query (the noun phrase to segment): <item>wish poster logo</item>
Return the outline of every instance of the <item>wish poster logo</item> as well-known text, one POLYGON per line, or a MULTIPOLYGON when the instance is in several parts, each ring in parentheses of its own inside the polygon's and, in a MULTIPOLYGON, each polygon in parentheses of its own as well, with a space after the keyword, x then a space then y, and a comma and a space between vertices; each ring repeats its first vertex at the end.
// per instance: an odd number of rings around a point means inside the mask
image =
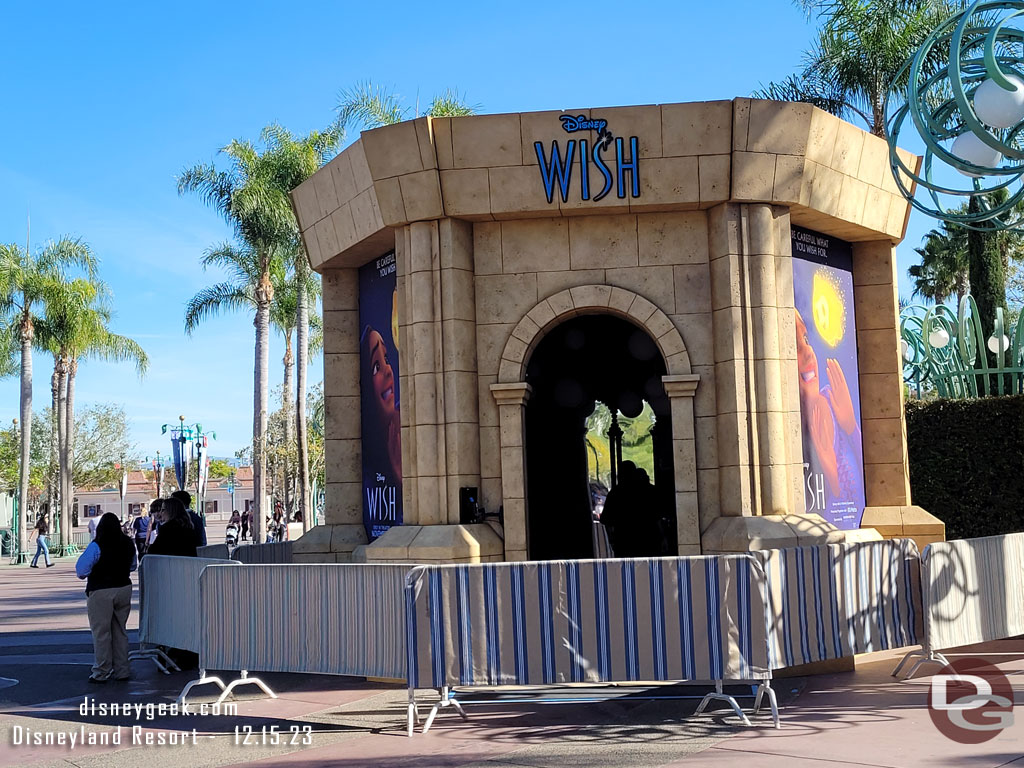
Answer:
POLYGON ((792 226, 792 247, 796 317, 796 335, 802 426, 805 512, 818 514, 841 529, 859 528, 865 504, 862 438, 852 272, 852 247, 845 241, 792 226))
POLYGON ((402 485, 398 339, 396 289, 397 281, 395 253, 391 252, 365 265, 359 270, 360 372, 363 519, 369 540, 373 541, 391 527, 402 523, 402 485))

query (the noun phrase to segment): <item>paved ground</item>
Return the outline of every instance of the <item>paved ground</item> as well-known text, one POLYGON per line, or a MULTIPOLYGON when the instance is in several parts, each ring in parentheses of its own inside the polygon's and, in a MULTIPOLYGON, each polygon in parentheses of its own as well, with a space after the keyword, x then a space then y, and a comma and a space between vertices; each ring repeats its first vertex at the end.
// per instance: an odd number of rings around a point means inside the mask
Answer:
MULTIPOLYGON (((398 686, 340 678, 294 675, 264 676, 281 697, 273 701, 253 696, 240 700, 237 713, 215 716, 108 717, 79 711, 86 696, 99 703, 169 704, 195 672, 162 676, 148 663, 135 663, 132 682, 97 686, 85 681, 92 658, 81 584, 74 579, 72 561, 63 560, 54 569, 0 568, 0 766, 124 767, 159 764, 160 768, 239 765, 369 766, 453 766, 501 768, 552 766, 753 766, 775 768, 966 766, 984 768, 1014 764, 1024 768, 1024 718, 986 744, 964 747, 939 735, 925 709, 929 678, 901 684, 888 677, 897 654, 885 653, 862 658, 856 672, 774 683, 783 704, 783 729, 775 731, 766 717, 756 718, 754 728, 740 728, 725 709, 692 719, 695 698, 649 701, 628 696, 600 703, 548 706, 529 704, 473 707, 469 723, 445 712, 429 734, 407 739, 404 730, 406 692, 398 686), (64 747, 13 743, 18 733, 112 733, 121 725, 121 745, 64 747), (152 739, 189 737, 186 746, 131 744, 150 735, 152 739), (273 745, 275 726, 281 743, 273 745)), ((964 651, 999 664, 1014 684, 1018 704, 1024 703, 1024 641, 1017 639, 964 651)), ((675 692, 695 697, 700 692, 683 688, 675 692)))

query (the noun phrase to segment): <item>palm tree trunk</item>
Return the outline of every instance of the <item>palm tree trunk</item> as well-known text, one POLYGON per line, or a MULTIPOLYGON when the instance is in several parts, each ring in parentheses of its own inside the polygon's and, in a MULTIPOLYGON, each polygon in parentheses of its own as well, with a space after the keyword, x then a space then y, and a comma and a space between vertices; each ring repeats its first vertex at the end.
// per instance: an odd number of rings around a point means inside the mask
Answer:
POLYGON ((19 483, 18 496, 18 510, 19 514, 17 536, 19 554, 27 552, 27 532, 26 523, 29 519, 29 496, 31 448, 32 408, 32 343, 34 330, 29 312, 25 311, 22 317, 21 327, 20 416, 21 422, 19 483))
POLYGON ((295 415, 296 421, 298 505, 302 520, 303 532, 309 531, 313 524, 310 500, 308 443, 306 409, 306 381, 308 358, 308 331, 309 325, 306 287, 306 278, 308 267, 305 254, 301 253, 296 265, 296 277, 299 287, 297 295, 296 326, 297 357, 296 362, 296 404, 295 415))
POLYGON ((256 334, 254 380, 254 432, 253 455, 254 505, 253 529, 256 540, 259 544, 264 541, 266 536, 265 516, 268 511, 266 507, 266 437, 268 421, 269 323, 271 289, 267 278, 257 290, 257 309, 255 321, 256 334))
MULTIPOLYGON (((75 433, 74 406, 75 379, 77 372, 77 360, 71 359, 68 364, 67 381, 67 397, 65 431, 66 454, 65 459, 65 490, 68 507, 68 515, 72 515, 74 503, 74 482, 73 478, 75 433)), ((81 510, 78 516, 81 517, 81 510)))
POLYGON ((59 435, 58 431, 59 395, 59 379, 57 358, 55 358, 53 372, 51 376, 51 414, 50 425, 51 431, 48 470, 48 490, 49 500, 48 505, 49 523, 52 530, 59 529, 60 518, 59 505, 60 497, 59 478, 59 435))
POLYGON ((289 520, 294 512, 294 493, 293 468, 289 459, 289 453, 294 440, 295 431, 291 416, 292 400, 294 389, 294 359, 292 345, 292 337, 290 333, 285 336, 286 348, 283 360, 284 370, 282 405, 284 412, 284 434, 286 450, 282 458, 283 479, 286 514, 289 520))
POLYGON ((57 417, 58 451, 58 482, 60 493, 60 516, 61 522, 60 543, 62 555, 71 540, 71 506, 67 494, 66 472, 67 440, 66 424, 67 402, 67 372, 63 358, 58 365, 58 413, 57 417))

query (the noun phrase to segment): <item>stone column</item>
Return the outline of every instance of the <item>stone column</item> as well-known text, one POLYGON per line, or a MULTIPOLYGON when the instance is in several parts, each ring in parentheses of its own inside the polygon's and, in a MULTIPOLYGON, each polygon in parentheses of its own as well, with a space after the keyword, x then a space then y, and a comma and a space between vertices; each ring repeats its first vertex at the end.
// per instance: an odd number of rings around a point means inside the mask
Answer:
POLYGON ((866 506, 862 527, 875 527, 885 537, 912 536, 920 546, 944 539, 944 524, 921 508, 912 505, 910 490, 906 430, 903 407, 903 384, 899 334, 899 311, 895 252, 891 241, 884 240, 853 243, 854 297, 858 343, 858 359, 864 459, 866 506))
POLYGON ((792 536, 790 515, 803 513, 802 460, 795 338, 789 216, 785 208, 763 204, 725 204, 709 210, 709 245, 714 343, 721 518, 714 523, 705 542, 705 551, 736 550, 741 540, 784 540, 792 536), (728 518, 750 518, 750 522, 727 522, 728 518), (753 519, 771 515, 771 520, 753 519))
POLYGON ((505 560, 527 560, 528 526, 526 510, 527 487, 524 437, 525 431, 525 408, 532 390, 528 383, 491 384, 490 389, 499 409, 500 450, 504 515, 505 560))
POLYGON ((674 469, 675 501, 678 555, 683 556, 701 554, 700 540, 701 530, 708 525, 699 519, 694 413, 694 397, 700 378, 699 374, 665 375, 662 379, 666 394, 670 400, 674 469))
POLYGON ((326 505, 324 525, 315 527, 295 542, 294 550, 296 562, 344 562, 351 559, 353 549, 367 541, 362 522, 359 353, 358 273, 355 269, 326 270, 323 276, 324 333, 324 386, 326 433, 329 437, 325 442, 326 505))

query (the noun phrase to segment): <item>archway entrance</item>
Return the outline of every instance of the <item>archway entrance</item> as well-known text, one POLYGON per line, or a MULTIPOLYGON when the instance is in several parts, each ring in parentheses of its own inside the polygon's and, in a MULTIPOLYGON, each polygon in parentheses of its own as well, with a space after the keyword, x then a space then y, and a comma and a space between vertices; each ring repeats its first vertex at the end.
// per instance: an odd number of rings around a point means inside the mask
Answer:
POLYGON ((608 410, 614 435, 619 418, 637 418, 646 413, 650 427, 643 422, 634 425, 626 447, 641 446, 631 454, 647 469, 654 487, 641 498, 646 500, 636 514, 660 520, 659 533, 644 537, 644 555, 676 554, 675 497, 670 403, 662 381, 667 368, 655 341, 642 329, 617 315, 600 314, 572 317, 548 332, 533 351, 526 369, 526 381, 533 390, 525 412, 528 554, 531 559, 592 558, 592 519, 599 488, 591 484, 591 478, 619 480, 618 461, 622 457, 621 443, 590 428, 590 439, 605 439, 604 452, 587 445, 588 417, 593 428, 595 411, 603 404, 608 410), (611 461, 602 466, 599 452, 611 461))

